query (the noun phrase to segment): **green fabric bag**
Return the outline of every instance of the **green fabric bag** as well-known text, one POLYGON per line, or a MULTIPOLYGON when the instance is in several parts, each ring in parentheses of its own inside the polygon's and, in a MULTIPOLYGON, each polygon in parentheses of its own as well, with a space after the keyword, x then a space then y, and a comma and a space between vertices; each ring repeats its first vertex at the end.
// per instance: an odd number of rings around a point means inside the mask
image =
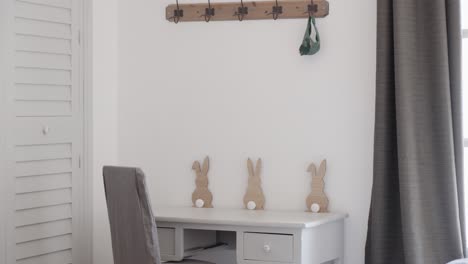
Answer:
POLYGON ((307 28, 304 36, 302 44, 299 49, 301 56, 304 55, 313 55, 317 53, 320 49, 320 38, 319 33, 316 26, 315 17, 311 16, 309 16, 307 28), (316 33, 315 41, 311 38, 312 30, 312 24, 316 33))

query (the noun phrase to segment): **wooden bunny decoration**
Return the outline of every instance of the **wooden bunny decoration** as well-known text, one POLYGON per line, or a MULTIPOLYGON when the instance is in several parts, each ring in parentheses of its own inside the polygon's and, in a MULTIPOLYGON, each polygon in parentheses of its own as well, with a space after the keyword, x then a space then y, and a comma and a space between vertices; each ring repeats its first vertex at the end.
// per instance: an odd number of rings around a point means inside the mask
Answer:
POLYGON ((261 179, 260 177, 262 165, 262 160, 258 158, 255 168, 251 159, 249 157, 247 164, 249 174, 247 191, 246 192, 243 200, 245 208, 251 210, 264 210, 265 202, 265 197, 261 185, 261 179))
POLYGON ((209 181, 208 181, 209 159, 210 158, 206 157, 203 162, 203 166, 201 168, 199 161, 194 161, 192 168, 196 174, 196 188, 192 194, 192 201, 194 207, 202 208, 213 208, 212 202, 214 197, 208 188, 209 181))
POLYGON ((308 169, 312 176, 312 191, 307 198, 306 201, 307 208, 309 212, 319 213, 324 213, 328 212, 328 207, 329 201, 324 191, 324 179, 326 171, 326 160, 323 160, 320 165, 318 172, 314 163, 311 164, 308 169))

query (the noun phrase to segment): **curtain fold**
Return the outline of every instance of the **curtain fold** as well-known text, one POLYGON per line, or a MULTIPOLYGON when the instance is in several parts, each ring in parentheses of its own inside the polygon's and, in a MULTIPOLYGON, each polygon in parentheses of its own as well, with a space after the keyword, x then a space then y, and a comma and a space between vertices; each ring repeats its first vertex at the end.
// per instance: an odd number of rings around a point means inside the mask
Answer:
POLYGON ((463 153, 461 75, 461 27, 460 0, 378 0, 376 102, 374 156, 374 177, 365 256, 367 264, 393 263, 398 264, 444 264, 451 260, 463 257, 465 246, 463 186, 463 153))

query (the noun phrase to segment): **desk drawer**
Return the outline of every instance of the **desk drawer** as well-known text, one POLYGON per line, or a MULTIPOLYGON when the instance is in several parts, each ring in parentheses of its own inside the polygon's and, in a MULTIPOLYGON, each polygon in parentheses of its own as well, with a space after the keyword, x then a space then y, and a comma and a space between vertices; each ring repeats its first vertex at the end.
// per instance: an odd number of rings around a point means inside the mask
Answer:
POLYGON ((247 260, 265 261, 278 262, 293 262, 293 246, 293 235, 281 234, 253 233, 249 233, 247 231, 244 235, 244 251, 244 259, 247 260))
POLYGON ((169 255, 171 256, 175 255, 176 251, 175 238, 175 228, 160 228, 158 227, 157 229, 159 241, 161 255, 169 255))

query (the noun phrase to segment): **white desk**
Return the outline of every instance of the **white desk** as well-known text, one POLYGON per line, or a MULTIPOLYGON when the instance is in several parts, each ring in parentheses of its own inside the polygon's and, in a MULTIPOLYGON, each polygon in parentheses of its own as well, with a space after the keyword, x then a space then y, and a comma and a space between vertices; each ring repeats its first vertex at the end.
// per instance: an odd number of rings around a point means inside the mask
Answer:
POLYGON ((201 248, 221 243, 226 244, 223 251, 213 249, 202 252, 195 259, 213 261, 219 264, 266 264, 277 263, 300 264, 320 264, 324 263, 343 264, 344 238, 344 220, 348 215, 339 213, 321 214, 316 214, 305 212, 283 211, 250 211, 242 209, 203 209, 187 207, 180 208, 156 208, 154 212, 156 216, 162 257, 164 261, 178 261, 189 255, 193 255, 197 248, 201 248))

